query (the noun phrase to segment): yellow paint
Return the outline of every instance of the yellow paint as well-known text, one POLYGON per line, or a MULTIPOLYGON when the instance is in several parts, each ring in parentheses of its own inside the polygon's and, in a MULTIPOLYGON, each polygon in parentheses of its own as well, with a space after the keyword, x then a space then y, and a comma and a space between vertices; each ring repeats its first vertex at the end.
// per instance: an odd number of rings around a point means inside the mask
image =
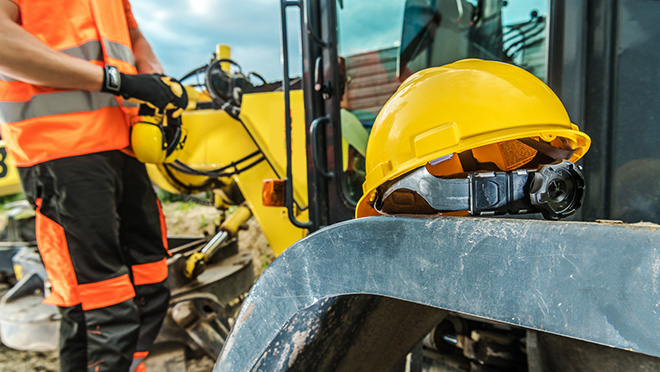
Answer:
POLYGON ((19 265, 14 264, 13 267, 16 280, 18 280, 22 279, 23 275, 22 271, 22 267, 19 265))
MULTIPOLYGON (((264 179, 284 178, 286 174, 286 159, 283 94, 279 92, 247 94, 243 97, 243 103, 240 116, 246 127, 223 111, 210 109, 187 111, 183 114, 183 125, 189 131, 186 144, 178 159, 193 168, 204 171, 215 170, 224 167, 245 157, 257 150, 256 142, 270 162, 273 168, 265 161, 237 175, 219 179, 226 184, 235 182, 246 200, 248 206, 258 222, 274 253, 278 255, 289 246, 304 236, 305 230, 293 226, 288 219, 286 207, 264 207, 261 198, 262 183, 264 179)), ((301 91, 292 91, 291 97, 294 197, 298 204, 303 208, 307 206, 307 184, 303 97, 301 91)), ((187 192, 186 188, 178 184, 167 174, 163 165, 148 165, 149 174, 153 182, 161 188, 170 192, 187 192)), ((178 182, 189 187, 202 187, 208 181, 206 176, 194 176, 172 171, 178 182)), ((240 170, 259 158, 256 156, 236 165, 240 170)), ((308 217, 306 211, 296 215, 298 220, 306 221, 308 217)))
POLYGON ((168 192, 173 193, 178 193, 181 191, 176 187, 175 187, 168 177, 163 173, 161 172, 156 164, 145 164, 149 176, 152 182, 162 189, 168 192))
POLYGON ((228 232, 233 236, 238 232, 241 227, 247 222, 252 215, 250 209, 244 206, 241 206, 234 211, 226 220, 221 226, 220 228, 228 232))
POLYGON ((22 192, 22 188, 18 174, 17 168, 15 166, 12 159, 6 151, 5 146, 3 141, 0 141, 0 196, 14 194, 22 192))
MULTIPOLYGON (((217 59, 230 59, 231 57, 231 47, 227 45, 222 44, 218 44, 216 50, 216 55, 217 59)), ((230 70, 230 63, 226 62, 221 62, 220 65, 221 69, 225 71, 225 72, 229 72, 230 70)))

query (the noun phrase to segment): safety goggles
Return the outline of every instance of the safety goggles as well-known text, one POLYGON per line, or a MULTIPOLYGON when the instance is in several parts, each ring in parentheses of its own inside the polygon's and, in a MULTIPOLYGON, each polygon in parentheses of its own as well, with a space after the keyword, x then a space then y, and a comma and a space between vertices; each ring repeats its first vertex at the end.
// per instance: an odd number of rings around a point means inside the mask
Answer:
POLYGON ((379 191, 373 207, 383 214, 431 214, 447 212, 464 211, 476 216, 510 214, 541 213, 547 219, 556 220, 569 216, 581 207, 584 199, 585 181, 581 167, 567 160, 562 160, 543 165, 534 170, 520 169, 508 172, 494 171, 465 173, 457 176, 439 178, 429 173, 426 167, 421 167, 385 185, 379 191))

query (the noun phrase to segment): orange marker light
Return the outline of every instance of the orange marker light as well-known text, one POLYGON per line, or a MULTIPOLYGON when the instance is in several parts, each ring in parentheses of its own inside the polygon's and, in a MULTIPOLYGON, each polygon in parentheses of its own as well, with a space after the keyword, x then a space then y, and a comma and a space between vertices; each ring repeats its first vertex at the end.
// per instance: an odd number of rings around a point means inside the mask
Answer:
POLYGON ((275 179, 263 180, 262 195, 262 201, 264 206, 279 207, 285 206, 285 180, 275 179))

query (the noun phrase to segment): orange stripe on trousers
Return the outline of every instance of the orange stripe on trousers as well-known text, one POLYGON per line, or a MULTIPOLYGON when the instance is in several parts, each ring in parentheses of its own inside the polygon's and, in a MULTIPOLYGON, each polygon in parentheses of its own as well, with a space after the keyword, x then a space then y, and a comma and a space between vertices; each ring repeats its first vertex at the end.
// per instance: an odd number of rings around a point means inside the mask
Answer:
POLYGON ((172 255, 168 248, 167 231, 166 222, 165 218, 160 201, 160 200, 156 199, 160 218, 161 230, 163 245, 168 255, 171 257, 172 255))
POLYGON ((163 281, 167 278, 168 274, 168 269, 165 257, 161 260, 156 262, 136 265, 132 265, 133 279, 135 285, 142 285, 159 283, 163 281))
POLYGON ((77 281, 74 269, 71 261, 63 227, 58 224, 41 213, 41 209, 42 199, 37 199, 35 203, 37 207, 36 212, 36 234, 38 243, 38 247, 44 263, 45 268, 52 285, 52 290, 50 294, 42 303, 53 305, 65 307, 77 305, 81 302, 77 289, 77 281))
POLYGON ((135 290, 127 273, 118 277, 93 283, 78 285, 83 310, 91 310, 114 305, 135 297, 135 290))

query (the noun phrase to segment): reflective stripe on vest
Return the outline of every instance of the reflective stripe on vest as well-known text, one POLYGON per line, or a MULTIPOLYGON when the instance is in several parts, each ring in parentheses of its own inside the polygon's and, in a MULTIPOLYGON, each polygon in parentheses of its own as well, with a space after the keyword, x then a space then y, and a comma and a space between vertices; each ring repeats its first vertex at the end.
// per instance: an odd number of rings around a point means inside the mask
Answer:
MULTIPOLYGON (((117 97, 106 93, 55 89, 29 84, 0 75, 0 120, 3 124, 1 129, 9 152, 13 156, 17 166, 26 166, 67 156, 123 148, 127 146, 130 122, 136 110, 125 107, 117 97)), ((52 48, 73 57, 82 59, 100 66, 107 64, 115 65, 123 73, 132 74, 136 72, 123 0, 92 0, 80 2, 72 2, 64 0, 52 0, 45 6, 32 1, 19 2, 23 28, 52 48)))
POLYGON ((38 95, 33 96, 31 100, 26 102, 0 102, 0 120, 4 123, 12 123, 44 116, 92 111, 107 107, 119 107, 116 97, 112 94, 99 92, 77 91, 65 91, 38 95))
POLYGON ((112 58, 116 60, 120 60, 128 63, 131 65, 135 65, 135 61, 133 53, 131 49, 126 46, 119 43, 112 42, 104 39, 104 43, 108 57, 112 58))
MULTIPOLYGON (((79 46, 60 50, 60 52, 73 57, 89 61, 103 61, 103 50, 100 42, 95 40, 84 43, 79 46)), ((123 61, 134 66, 135 62, 132 51, 127 46, 104 39, 104 43, 109 57, 118 60, 123 61)), ((0 74, 0 80, 9 82, 10 81, 18 81, 10 77, 0 74)))

